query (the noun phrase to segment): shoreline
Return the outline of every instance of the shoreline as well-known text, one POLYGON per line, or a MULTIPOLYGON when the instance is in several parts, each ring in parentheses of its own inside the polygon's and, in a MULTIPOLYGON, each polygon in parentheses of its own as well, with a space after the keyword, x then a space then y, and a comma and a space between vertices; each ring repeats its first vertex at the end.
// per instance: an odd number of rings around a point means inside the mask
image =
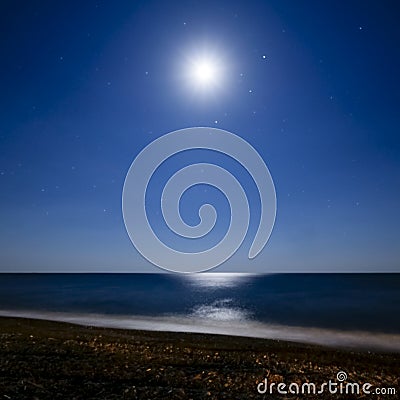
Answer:
MULTIPOLYGON (((35 319, 0 317, 0 394, 11 399, 53 399, 57 398, 96 399, 126 398, 131 399, 218 399, 261 398, 256 385, 267 376, 270 382, 310 382, 321 383, 335 378, 338 371, 346 371, 351 381, 399 389, 400 355, 395 353, 367 352, 341 349, 276 340, 209 334, 149 331, 94 327, 35 319)), ((327 394, 322 397, 327 399, 350 398, 344 395, 327 394)), ((288 398, 274 394, 274 398, 288 398)))
POLYGON ((194 318, 183 316, 152 316, 80 313, 19 310, 0 310, 0 317, 36 319, 46 321, 64 322, 78 325, 112 329, 155 331, 160 332, 193 333, 198 333, 216 335, 223 335, 258 339, 277 340, 329 347, 337 349, 345 349, 359 351, 395 352, 400 354, 400 334, 390 333, 345 330, 310 327, 269 324, 248 320, 214 320, 194 318))

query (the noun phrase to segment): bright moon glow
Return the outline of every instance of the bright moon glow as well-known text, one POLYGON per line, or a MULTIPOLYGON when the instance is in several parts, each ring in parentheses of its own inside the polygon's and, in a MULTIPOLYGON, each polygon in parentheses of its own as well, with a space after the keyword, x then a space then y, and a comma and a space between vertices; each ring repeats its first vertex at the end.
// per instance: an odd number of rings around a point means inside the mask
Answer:
POLYGON ((194 66, 193 76, 194 74, 194 79, 200 83, 200 84, 205 85, 212 83, 216 78, 217 72, 216 67, 213 63, 208 60, 203 60, 199 62, 194 66))
POLYGON ((208 89, 212 87, 216 86, 220 83, 221 77, 221 69, 219 63, 215 60, 208 58, 200 58, 202 59, 192 60, 189 67, 188 76, 190 83, 200 89, 208 89))

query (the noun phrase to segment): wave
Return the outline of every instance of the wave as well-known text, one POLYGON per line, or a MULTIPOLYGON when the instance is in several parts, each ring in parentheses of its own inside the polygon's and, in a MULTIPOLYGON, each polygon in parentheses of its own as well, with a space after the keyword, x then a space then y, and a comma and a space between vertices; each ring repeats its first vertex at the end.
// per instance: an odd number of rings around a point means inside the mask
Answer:
POLYGON ((280 340, 302 343, 322 345, 338 348, 347 348, 377 351, 400 352, 400 334, 374 333, 363 331, 346 331, 330 329, 273 324, 269 324, 248 319, 246 315, 240 314, 240 310, 234 310, 230 308, 218 307, 219 315, 204 309, 196 309, 189 315, 144 316, 140 315, 117 315, 86 313, 51 312, 37 311, 0 310, 0 316, 7 317, 16 317, 66 322, 80 325, 124 329, 180 332, 203 333, 280 340))

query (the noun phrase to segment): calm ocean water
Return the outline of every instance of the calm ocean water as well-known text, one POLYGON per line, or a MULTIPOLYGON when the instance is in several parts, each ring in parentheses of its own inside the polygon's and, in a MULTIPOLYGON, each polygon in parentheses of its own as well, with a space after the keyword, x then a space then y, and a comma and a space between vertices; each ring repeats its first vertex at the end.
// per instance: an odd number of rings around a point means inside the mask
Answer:
POLYGON ((262 275, 205 273, 190 275, 160 274, 0 274, 0 315, 16 315, 59 320, 103 326, 144 329, 221 333, 282 339, 336 345, 386 349, 400 351, 400 274, 288 274, 262 275))

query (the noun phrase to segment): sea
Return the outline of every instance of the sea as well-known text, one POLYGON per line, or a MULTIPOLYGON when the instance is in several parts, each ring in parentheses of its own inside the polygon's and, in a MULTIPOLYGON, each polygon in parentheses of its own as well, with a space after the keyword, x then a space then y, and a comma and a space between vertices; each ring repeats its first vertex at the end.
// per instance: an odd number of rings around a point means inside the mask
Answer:
POLYGON ((69 322, 84 325, 131 329, 222 334, 273 339, 374 351, 400 352, 400 274, 248 274, 226 273, 176 274, 162 273, 158 274, 0 274, 0 316, 15 316, 69 322))

